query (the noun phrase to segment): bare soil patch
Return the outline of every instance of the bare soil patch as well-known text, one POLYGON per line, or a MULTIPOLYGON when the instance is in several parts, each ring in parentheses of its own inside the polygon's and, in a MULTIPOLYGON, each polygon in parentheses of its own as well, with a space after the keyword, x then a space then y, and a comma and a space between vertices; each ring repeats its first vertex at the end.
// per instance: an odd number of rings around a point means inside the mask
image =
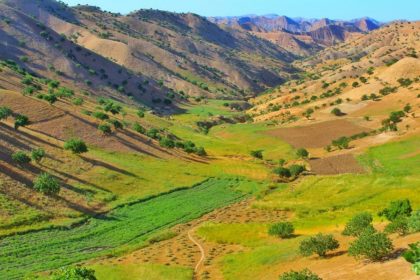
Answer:
POLYGON ((362 173, 366 171, 360 166, 356 159, 350 154, 344 154, 342 155, 338 155, 324 158, 314 159, 310 160, 311 169, 314 173, 322 175, 327 175, 349 173, 362 173))
POLYGON ((327 146, 333 140, 343 136, 349 136, 363 132, 369 132, 370 129, 356 125, 344 119, 342 119, 336 120, 328 121, 306 126, 299 127, 281 128, 269 131, 268 133, 273 136, 278 137, 289 143, 295 147, 314 148, 321 148, 327 146))

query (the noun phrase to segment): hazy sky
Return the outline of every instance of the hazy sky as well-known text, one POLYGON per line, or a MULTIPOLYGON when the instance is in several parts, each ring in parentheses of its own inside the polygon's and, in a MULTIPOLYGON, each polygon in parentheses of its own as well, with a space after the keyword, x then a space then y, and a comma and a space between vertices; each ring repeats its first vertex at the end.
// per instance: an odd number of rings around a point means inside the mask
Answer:
POLYGON ((420 20, 420 0, 63 0, 70 5, 83 4, 88 4, 101 7, 104 10, 123 13, 127 13, 142 8, 152 8, 169 11, 182 12, 191 12, 206 16, 227 16, 253 14, 268 14, 272 13, 294 17, 319 18, 327 17, 334 19, 350 19, 368 16, 383 21, 387 21, 397 19, 420 20))

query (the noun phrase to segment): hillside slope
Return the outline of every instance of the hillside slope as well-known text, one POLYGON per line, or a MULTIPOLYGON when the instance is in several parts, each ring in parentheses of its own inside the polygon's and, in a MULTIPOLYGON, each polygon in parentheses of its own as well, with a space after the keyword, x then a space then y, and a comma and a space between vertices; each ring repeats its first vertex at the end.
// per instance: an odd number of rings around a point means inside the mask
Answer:
MULTIPOLYGON (((123 16, 102 11, 96 7, 86 6, 68 7, 51 0, 36 2, 20 1, 3 1, 14 12, 32 15, 44 25, 58 34, 64 34, 66 38, 97 54, 109 59, 131 71, 133 75, 140 75, 156 81, 184 96, 203 96, 231 98, 246 95, 250 95, 281 83, 295 71, 289 64, 295 57, 280 47, 242 31, 229 28, 223 29, 199 16, 191 14, 179 14, 150 10, 142 10, 123 16)), ((139 90, 129 87, 124 90, 135 95, 139 90)), ((113 73, 109 73, 105 67, 106 74, 111 77, 113 73)))

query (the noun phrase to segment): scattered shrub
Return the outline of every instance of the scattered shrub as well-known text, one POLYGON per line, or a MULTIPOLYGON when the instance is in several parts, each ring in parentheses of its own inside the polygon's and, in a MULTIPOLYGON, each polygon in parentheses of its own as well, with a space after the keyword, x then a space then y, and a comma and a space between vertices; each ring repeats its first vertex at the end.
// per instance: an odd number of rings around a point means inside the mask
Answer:
POLYGON ((409 245, 409 249, 404 252, 402 256, 403 256, 406 261, 412 264, 413 264, 412 267, 413 272, 417 275, 420 275, 420 242, 416 242, 418 243, 410 244, 409 245))
POLYGON ((324 235, 320 233, 316 235, 308 238, 302 241, 299 248, 300 252, 303 256, 309 256, 315 253, 317 254, 321 257, 325 257, 327 252, 333 250, 337 249, 339 246, 339 242, 331 235, 324 235))
POLYGON ((253 150, 255 151, 251 151, 250 154, 253 157, 259 159, 263 159, 263 150, 253 150))
POLYGON ((391 201, 388 207, 384 209, 377 214, 380 216, 385 216, 389 221, 393 221, 401 217, 408 217, 411 215, 412 209, 410 201, 407 199, 403 199, 405 200, 401 200, 391 201))
POLYGON ((95 271, 91 269, 88 269, 84 267, 80 267, 76 266, 77 267, 68 267, 60 269, 60 270, 53 275, 52 280, 98 280, 95 276, 95 271))
POLYGON ((29 118, 27 116, 19 114, 18 113, 15 117, 15 122, 14 126, 16 130, 17 129, 20 127, 23 127, 29 124, 29 118))
POLYGON ((284 178, 288 178, 291 177, 291 173, 289 169, 284 167, 279 167, 275 168, 273 172, 279 176, 284 178))
POLYGON ((300 175, 300 174, 306 170, 305 166, 301 165, 293 165, 289 166, 289 168, 291 176, 296 177, 300 175))
POLYGON ((286 272, 281 275, 279 279, 282 280, 323 280, 320 277, 307 269, 303 269, 305 270, 298 271, 294 271, 286 272))
POLYGON ((308 158, 309 154, 309 153, 306 149, 302 148, 301 148, 296 151, 296 155, 300 158, 308 158))
POLYGON ((108 135, 111 134, 112 130, 111 131, 111 126, 107 124, 101 124, 98 126, 98 130, 104 134, 104 135, 108 135))
POLYGON ((0 107, 0 120, 6 119, 13 114, 13 112, 10 108, 6 107, 2 106, 4 107, 0 107))
POLYGON ((407 222, 408 224, 409 230, 412 232, 419 232, 420 230, 420 210, 417 210, 409 217, 407 222))
POLYGON ((64 144, 64 149, 72 151, 75 154, 79 154, 87 152, 88 150, 87 146, 83 140, 74 138, 67 140, 64 144))
POLYGON ((84 101, 84 99, 79 97, 75 98, 72 100, 72 102, 73 104, 77 106, 79 106, 83 105, 84 101))
POLYGON ((279 223, 278 223, 271 225, 268 231, 269 234, 275 236, 283 238, 288 238, 292 236, 294 232, 294 227, 292 223, 288 222, 281 222, 279 223))
POLYGON ((57 180, 51 175, 47 173, 41 173, 34 181, 34 189, 45 194, 46 194, 50 195, 59 193, 60 189, 60 186, 57 180))
POLYGON ((371 222, 372 224, 373 219, 371 214, 366 212, 365 212, 354 215, 347 223, 344 230, 341 234, 348 236, 352 236, 356 237, 360 235, 363 231, 364 230, 369 227, 372 227, 371 222))
POLYGON ((36 148, 38 149, 33 149, 31 152, 31 156, 32 160, 36 161, 34 162, 39 162, 44 158, 46 154, 44 149, 40 148, 36 148))
POLYGON ((407 217, 403 217, 399 216, 389 224, 386 226, 384 232, 389 233, 397 233, 402 236, 407 234, 409 232, 408 219, 407 217))
POLYGON ((134 130, 139 133, 143 134, 147 131, 146 130, 144 127, 137 123, 136 122, 133 126, 133 130, 134 130))
POLYGON ((109 119, 109 116, 105 113, 98 111, 97 111, 93 113, 92 116, 100 120, 105 120, 109 119))
POLYGON ((391 253, 394 247, 393 246, 392 241, 388 238, 386 234, 379 232, 372 228, 368 228, 363 231, 357 239, 351 243, 348 251, 349 255, 357 258, 361 258, 363 257, 373 261, 380 261, 391 253))
POLYGON ((163 137, 159 142, 160 146, 167 148, 173 148, 175 147, 175 143, 172 139, 165 137, 163 137))
POLYGON ((31 158, 24 152, 22 151, 18 151, 12 154, 12 160, 19 164, 27 164, 31 162, 31 158))

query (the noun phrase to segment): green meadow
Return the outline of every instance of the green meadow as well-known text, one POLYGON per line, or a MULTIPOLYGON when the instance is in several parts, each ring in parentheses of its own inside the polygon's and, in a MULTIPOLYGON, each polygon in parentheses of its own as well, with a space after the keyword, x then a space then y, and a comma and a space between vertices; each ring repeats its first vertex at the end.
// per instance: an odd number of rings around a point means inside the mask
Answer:
POLYGON ((171 192, 148 200, 120 207, 103 216, 89 219, 82 224, 67 228, 55 228, 2 238, 0 245, 0 275, 6 279, 16 279, 26 274, 59 268, 66 265, 101 256, 118 254, 145 245, 148 238, 154 234, 177 224, 184 223, 197 218, 213 210, 245 198, 248 195, 240 191, 242 184, 248 184, 248 182, 233 178, 229 179, 209 179, 193 187, 171 192))

